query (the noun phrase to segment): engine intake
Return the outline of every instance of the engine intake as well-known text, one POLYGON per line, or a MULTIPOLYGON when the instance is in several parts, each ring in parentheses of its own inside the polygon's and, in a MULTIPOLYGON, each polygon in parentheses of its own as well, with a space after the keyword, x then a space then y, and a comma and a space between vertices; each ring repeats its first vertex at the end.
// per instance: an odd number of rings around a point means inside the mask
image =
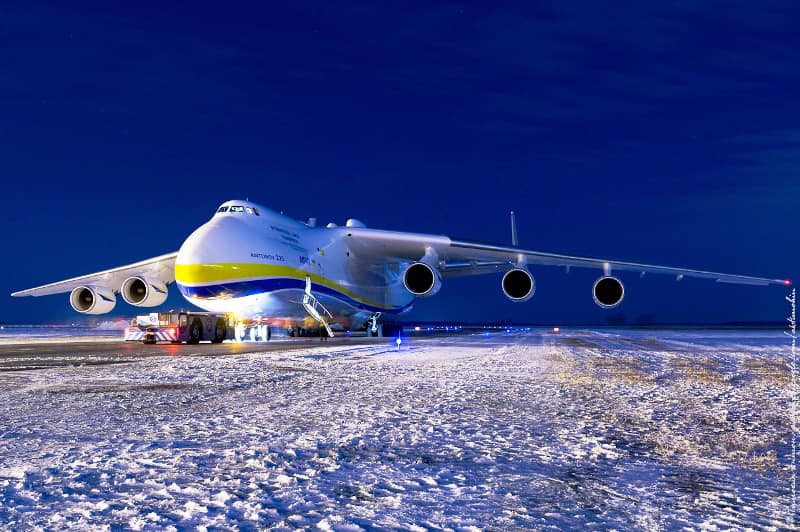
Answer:
POLYGON ((135 276, 127 279, 123 282, 120 293, 124 301, 130 305, 144 307, 153 307, 162 304, 166 299, 168 295, 168 289, 164 283, 151 281, 141 277, 135 276))
POLYGON ((73 309, 78 312, 84 314, 96 315, 108 313, 115 307, 116 302, 116 298, 113 291, 101 287, 87 286, 80 286, 72 290, 70 297, 70 303, 73 309))
POLYGON ((406 289, 417 297, 429 297, 436 294, 441 288, 441 280, 437 271, 429 265, 423 262, 415 262, 408 266, 403 274, 403 283, 406 289))
POLYGON ((533 277, 527 270, 519 268, 514 268, 504 274, 501 285, 504 293, 512 302, 524 302, 529 300, 533 295, 535 291, 535 281, 533 277))
POLYGON ((624 287, 620 280, 614 277, 608 276, 604 276, 597 279, 594 284, 592 289, 594 302, 600 307, 609 309, 618 306, 621 302, 624 296, 624 287))

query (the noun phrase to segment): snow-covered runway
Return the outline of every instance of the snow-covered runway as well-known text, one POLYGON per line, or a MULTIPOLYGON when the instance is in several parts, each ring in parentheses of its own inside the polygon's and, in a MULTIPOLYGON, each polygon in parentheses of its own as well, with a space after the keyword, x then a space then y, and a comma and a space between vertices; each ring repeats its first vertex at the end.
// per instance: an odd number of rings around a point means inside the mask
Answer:
POLYGON ((0 523, 23 528, 207 528, 253 530, 271 527, 354 530, 374 527, 416 529, 610 528, 747 527, 762 529, 785 527, 789 519, 791 425, 789 351, 781 332, 691 331, 570 331, 556 335, 535 331, 408 341, 398 353, 389 345, 332 346, 290 351, 206 357, 159 357, 108 366, 54 368, 0 374, 0 523))

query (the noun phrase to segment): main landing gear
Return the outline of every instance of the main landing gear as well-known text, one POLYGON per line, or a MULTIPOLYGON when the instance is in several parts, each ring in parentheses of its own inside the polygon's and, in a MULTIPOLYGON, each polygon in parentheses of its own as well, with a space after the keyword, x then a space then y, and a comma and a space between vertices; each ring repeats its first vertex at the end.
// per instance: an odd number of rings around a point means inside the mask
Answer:
POLYGON ((402 326, 393 321, 379 322, 378 321, 382 313, 376 313, 367 321, 366 328, 366 333, 368 337, 393 337, 399 335, 402 331, 402 326))
POLYGON ((378 319, 382 314, 379 312, 373 315, 367 322, 367 327, 366 331, 368 337, 383 337, 383 323, 378 323, 378 319))

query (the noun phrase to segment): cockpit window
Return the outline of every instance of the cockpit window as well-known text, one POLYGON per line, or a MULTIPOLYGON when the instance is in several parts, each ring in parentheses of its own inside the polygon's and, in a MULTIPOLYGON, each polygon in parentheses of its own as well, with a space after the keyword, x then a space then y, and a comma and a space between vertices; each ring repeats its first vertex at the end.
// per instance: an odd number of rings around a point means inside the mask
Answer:
POLYGON ((231 212, 232 213, 246 213, 252 215, 261 216, 257 208, 248 206, 222 206, 216 211, 219 213, 231 212))

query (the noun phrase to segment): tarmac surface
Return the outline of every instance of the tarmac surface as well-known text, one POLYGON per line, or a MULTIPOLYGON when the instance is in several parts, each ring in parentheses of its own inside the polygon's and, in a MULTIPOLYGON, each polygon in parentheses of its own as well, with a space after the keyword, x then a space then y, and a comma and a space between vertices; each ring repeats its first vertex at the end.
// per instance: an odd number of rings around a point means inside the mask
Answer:
POLYGON ((72 366, 88 366, 127 363, 150 357, 172 356, 177 357, 202 356, 239 355, 251 353, 283 352, 311 348, 318 346, 339 346, 346 347, 387 343, 390 339, 384 338, 351 337, 342 336, 321 340, 317 338, 283 338, 264 343, 254 342, 212 344, 208 343, 192 344, 164 344, 146 345, 139 342, 126 342, 118 339, 77 341, 56 341, 10 344, 0 344, 0 372, 72 366))

